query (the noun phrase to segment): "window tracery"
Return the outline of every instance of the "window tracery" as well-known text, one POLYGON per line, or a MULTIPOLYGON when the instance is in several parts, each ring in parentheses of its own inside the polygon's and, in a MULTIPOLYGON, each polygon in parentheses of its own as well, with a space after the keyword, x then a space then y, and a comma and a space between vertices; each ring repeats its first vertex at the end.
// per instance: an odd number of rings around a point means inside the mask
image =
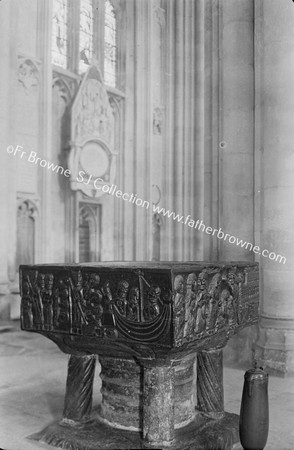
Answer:
POLYGON ((80 0, 80 11, 79 34, 79 73, 84 73, 87 69, 91 62, 93 55, 94 19, 93 4, 92 0, 80 0))
POLYGON ((68 65, 68 0, 54 0, 53 5, 52 32, 52 63, 66 69, 68 65))
POLYGON ((117 73, 116 75, 117 61, 117 25, 115 12, 110 0, 106 0, 105 3, 104 42, 104 80, 107 85, 114 87, 116 87, 116 81, 117 73))

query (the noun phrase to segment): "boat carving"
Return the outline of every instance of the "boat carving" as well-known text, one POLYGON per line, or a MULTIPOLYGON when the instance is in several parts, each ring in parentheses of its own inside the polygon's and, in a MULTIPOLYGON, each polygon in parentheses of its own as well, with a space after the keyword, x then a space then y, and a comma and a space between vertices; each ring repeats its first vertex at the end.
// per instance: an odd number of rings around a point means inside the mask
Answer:
POLYGON ((131 272, 118 277, 113 277, 110 273, 81 271, 80 269, 63 272, 57 276, 51 272, 45 270, 41 272, 32 270, 22 272, 22 295, 23 299, 22 308, 22 327, 34 331, 51 332, 76 336, 94 337, 115 340, 120 336, 136 342, 149 343, 155 342, 167 335, 171 322, 171 293, 167 284, 160 278, 148 282, 141 270, 131 272))
POLYGON ((162 337, 169 328, 170 324, 171 314, 170 308, 170 304, 163 304, 161 310, 160 314, 154 319, 149 320, 144 322, 136 322, 128 319, 122 316, 116 306, 114 306, 114 314, 116 321, 116 326, 118 331, 123 337, 137 341, 150 343, 158 341, 160 337, 162 337))
POLYGON ((139 287, 133 286, 128 292, 129 284, 125 279, 119 282, 117 291, 116 300, 113 306, 113 314, 117 330, 123 337, 137 341, 150 343, 158 341, 165 333, 169 328, 171 320, 171 307, 169 299, 170 296, 162 295, 162 291, 160 287, 156 285, 150 285, 144 276, 143 272, 140 269, 137 273, 139 280, 139 287))

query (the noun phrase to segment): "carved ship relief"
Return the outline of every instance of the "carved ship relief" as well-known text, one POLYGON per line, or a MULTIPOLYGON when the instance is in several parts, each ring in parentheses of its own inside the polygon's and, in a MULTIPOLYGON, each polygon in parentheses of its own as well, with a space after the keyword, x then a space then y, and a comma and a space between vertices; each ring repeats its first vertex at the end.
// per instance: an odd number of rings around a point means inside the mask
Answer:
POLYGON ((42 273, 37 270, 22 270, 21 275, 21 285, 22 305, 21 318, 22 328, 26 330, 57 333, 70 335, 114 339, 119 337, 142 343, 157 343, 169 333, 171 319, 171 308, 170 295, 167 286, 152 285, 147 280, 142 271, 138 270, 131 280, 127 280, 128 276, 122 278, 110 279, 96 272, 68 271, 62 274, 42 273))
POLYGON ((169 328, 171 316, 170 305, 168 298, 161 298, 161 288, 158 286, 151 286, 145 279, 142 271, 138 271, 139 283, 139 288, 131 288, 128 302, 125 297, 126 292, 117 296, 118 300, 116 305, 114 305, 114 311, 118 330, 120 334, 133 340, 148 342, 156 342, 169 328), (143 294, 144 290, 143 283, 148 287, 147 300, 145 305, 139 300, 143 298, 143 294), (122 304, 126 305, 122 310, 122 304))
POLYGON ((106 343, 110 340, 122 345, 139 347, 143 345, 156 348, 170 346, 178 348, 191 342, 209 339, 227 338, 239 329, 256 322, 258 318, 258 266, 232 265, 220 266, 195 267, 194 271, 176 272, 149 268, 144 270, 133 268, 129 269, 89 268, 85 266, 71 266, 55 267, 37 266, 21 268, 21 321, 23 329, 57 336, 67 335, 64 339, 78 339, 83 345, 100 339, 106 343))

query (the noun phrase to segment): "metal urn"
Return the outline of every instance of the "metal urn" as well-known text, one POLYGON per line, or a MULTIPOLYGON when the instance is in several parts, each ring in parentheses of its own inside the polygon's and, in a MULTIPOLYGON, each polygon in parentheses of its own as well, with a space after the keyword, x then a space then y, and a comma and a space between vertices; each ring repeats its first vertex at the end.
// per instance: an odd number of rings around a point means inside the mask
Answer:
POLYGON ((255 368, 247 371, 244 376, 244 382, 241 406, 239 428, 240 440, 244 450, 263 450, 267 441, 269 426, 268 384, 268 374, 261 368, 255 368))

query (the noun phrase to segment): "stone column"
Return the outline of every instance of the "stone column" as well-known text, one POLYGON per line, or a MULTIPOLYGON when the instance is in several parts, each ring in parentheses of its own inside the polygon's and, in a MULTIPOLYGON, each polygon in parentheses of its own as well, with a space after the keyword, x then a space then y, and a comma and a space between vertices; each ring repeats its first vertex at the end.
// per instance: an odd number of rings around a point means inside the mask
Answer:
POLYGON ((256 344, 256 358, 266 367, 281 374, 294 373, 294 305, 293 301, 294 283, 294 253, 293 249, 294 235, 294 215, 293 211, 294 183, 293 173, 294 167, 293 149, 294 137, 293 117, 294 109, 294 36, 293 32, 294 18, 294 3, 289 1, 261 0, 256 4, 256 88, 257 106, 256 111, 257 151, 260 156, 260 202, 261 206, 260 233, 261 248, 267 250, 267 257, 260 257, 261 271, 261 317, 259 329, 259 337, 256 344), (274 254, 284 256, 286 260, 279 257, 274 254))
MULTIPOLYGON (((220 5, 220 36, 219 41, 220 63, 220 76, 219 80, 220 92, 219 118, 220 122, 219 147, 219 225, 225 233, 253 243, 254 228, 253 223, 254 203, 253 199, 254 179, 254 72, 254 0, 224 0, 220 5)), ((219 248, 219 259, 223 261, 240 260, 254 261, 254 254, 248 249, 242 248, 234 243, 234 238, 225 240, 218 240, 219 248)))
POLYGON ((174 424, 176 430, 187 425, 194 420, 196 414, 195 405, 195 354, 176 360, 172 361, 175 373, 174 404, 174 424))
POLYGON ((223 415, 224 411, 223 380, 223 356, 222 349, 215 349, 207 351, 202 351, 197 354, 197 407, 199 411, 212 414, 213 415, 223 415))
POLYGON ((15 273, 10 267, 15 258, 15 233, 16 211, 15 206, 16 198, 15 191, 14 156, 7 153, 7 146, 15 144, 14 139, 14 127, 13 120, 11 120, 12 112, 14 80, 13 74, 15 56, 14 45, 11 41, 15 36, 15 27, 14 6, 13 2, 2 2, 0 8, 0 18, 1 22, 0 33, 1 44, 0 53, 1 66, 0 83, 0 165, 1 169, 0 186, 0 202, 2 211, 0 225, 0 318, 5 319, 10 319, 10 295, 9 282, 14 279, 15 273))
MULTIPOLYGON (((102 395, 102 401, 100 411, 100 417, 111 426, 116 428, 138 430, 142 431, 143 419, 143 398, 144 394, 143 383, 144 362, 142 366, 133 359, 127 359, 99 356, 99 360, 101 365, 101 371, 100 376, 102 383, 101 391, 102 395)), ((181 428, 192 422, 195 416, 194 391, 194 368, 195 356, 191 355, 173 362, 174 372, 174 425, 175 429, 181 428)))
POLYGON ((8 251, 10 246, 9 240, 7 236, 11 227, 11 219, 14 218, 15 212, 13 211, 10 216, 5 211, 10 211, 9 206, 9 193, 13 186, 13 178, 10 177, 12 171, 10 169, 12 156, 8 154, 6 150, 8 146, 13 143, 9 130, 10 122, 10 92, 11 68, 10 41, 11 35, 10 33, 11 27, 10 23, 12 19, 12 7, 11 2, 5 2, 1 4, 0 13, 0 18, 2 25, 0 31, 1 45, 0 50, 0 54, 2 69, 1 68, 0 99, 1 104, 0 113, 0 162, 1 166, 0 189, 0 203, 3 210, 0 223, 0 317, 7 319, 9 318, 9 312, 8 265, 9 255, 8 251))
POLYGON ((100 417, 112 427, 124 429, 140 430, 142 425, 142 419, 141 415, 142 405, 142 369, 138 363, 133 359, 127 359, 99 356, 99 361, 101 365, 101 371, 100 376, 102 383, 101 391, 102 397, 102 401, 100 411, 100 417))
MULTIPOLYGON (((39 143, 40 153, 46 161, 52 161, 52 80, 51 44, 52 38, 52 16, 53 2, 44 0, 39 0, 38 4, 37 55, 42 61, 41 71, 42 83, 40 90, 40 103, 41 105, 39 119, 39 143)), ((42 215, 41 228, 42 237, 40 245, 40 252, 36 256, 36 261, 49 262, 55 260, 54 249, 54 233, 51 231, 56 227, 55 219, 56 203, 52 201, 52 183, 55 184, 56 180, 53 180, 49 171, 42 171, 41 181, 42 203, 42 215)))
MULTIPOLYGON (((219 3, 219 113, 219 140, 218 144, 219 162, 218 207, 218 225, 224 233, 231 235, 225 239, 217 239, 218 257, 220 261, 254 261, 255 255, 252 251, 254 244, 254 0, 225 0, 219 3), (236 246, 236 237, 250 244, 245 247, 236 246)), ((251 350, 255 327, 240 332, 230 340, 224 354, 226 360, 250 363, 251 357, 251 350)))
MULTIPOLYGON (((185 216, 189 215, 195 221, 203 217, 204 199, 204 66, 205 62, 204 47, 205 34, 204 23, 204 0, 186 0, 169 2, 168 8, 174 8, 172 19, 168 25, 171 38, 168 49, 172 56, 169 68, 171 74, 168 85, 167 106, 168 117, 164 167, 162 169, 166 179, 162 205, 179 214, 185 216)), ((167 259, 182 260, 203 260, 203 236, 192 227, 164 218, 166 254, 167 259)))
POLYGON ((145 448, 160 448, 163 446, 170 446, 174 438, 174 369, 171 364, 165 365, 153 365, 144 363, 143 386, 143 441, 145 448))
POLYGON ((79 356, 71 355, 68 364, 68 370, 66 390, 64 410, 63 413, 63 420, 66 422, 78 422, 87 420, 90 416, 92 407, 92 402, 93 382, 95 371, 96 359, 96 355, 84 356, 79 356))

